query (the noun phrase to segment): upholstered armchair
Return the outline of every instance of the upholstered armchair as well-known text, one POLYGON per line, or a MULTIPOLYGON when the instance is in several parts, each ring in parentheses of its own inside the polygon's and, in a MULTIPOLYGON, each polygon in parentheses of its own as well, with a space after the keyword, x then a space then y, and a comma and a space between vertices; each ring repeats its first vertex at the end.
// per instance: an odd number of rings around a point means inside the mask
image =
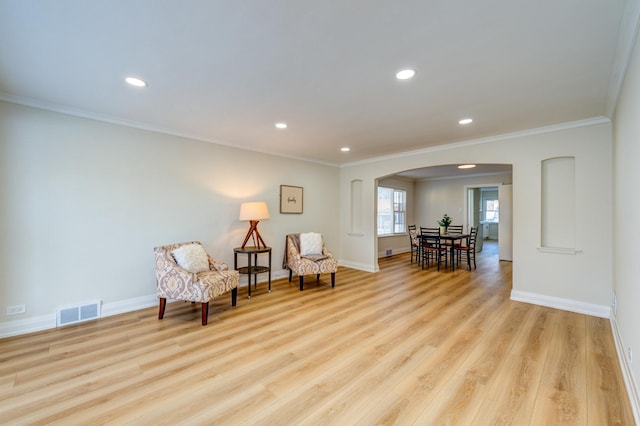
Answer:
POLYGON ((324 240, 320 234, 316 233, 303 233, 301 234, 290 234, 286 236, 284 257, 283 262, 283 268, 289 270, 289 281, 292 282, 292 274, 295 273, 299 276, 299 290, 303 291, 304 275, 315 274, 318 281, 321 273, 331 273, 331 286, 335 288, 335 276, 337 269, 337 262, 331 253, 324 244, 324 240))
POLYGON ((171 299, 202 303, 202 325, 207 325, 209 302, 213 299, 227 292, 231 292, 231 305, 236 307, 237 295, 237 288, 239 284, 239 271, 228 270, 228 265, 209 256, 200 242, 194 241, 157 247, 154 248, 157 282, 157 294, 159 298, 159 319, 163 319, 167 298, 171 299))

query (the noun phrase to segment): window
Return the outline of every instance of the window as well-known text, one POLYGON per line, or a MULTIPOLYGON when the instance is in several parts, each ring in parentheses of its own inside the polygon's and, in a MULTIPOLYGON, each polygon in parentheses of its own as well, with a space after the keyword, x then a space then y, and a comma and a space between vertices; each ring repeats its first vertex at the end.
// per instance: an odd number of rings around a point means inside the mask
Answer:
POLYGON ((485 222, 499 222, 499 201, 496 199, 492 200, 485 200, 485 222))
POLYGON ((406 232, 406 191, 398 189, 383 187, 378 187, 378 205, 377 228, 377 232, 379 236, 384 235, 392 235, 406 232))

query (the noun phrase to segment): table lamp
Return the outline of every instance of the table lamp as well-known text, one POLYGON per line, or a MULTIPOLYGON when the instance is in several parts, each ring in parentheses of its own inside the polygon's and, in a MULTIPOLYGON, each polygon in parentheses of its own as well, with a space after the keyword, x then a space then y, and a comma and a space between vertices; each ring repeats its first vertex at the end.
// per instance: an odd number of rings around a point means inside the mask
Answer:
POLYGON ((253 239, 253 242, 256 247, 261 248, 266 247, 266 245, 258 231, 257 226, 260 220, 265 219, 269 219, 269 214, 267 206, 265 202, 249 202, 241 204, 239 218, 240 221, 250 221, 250 227, 241 247, 244 249, 250 237, 253 239))

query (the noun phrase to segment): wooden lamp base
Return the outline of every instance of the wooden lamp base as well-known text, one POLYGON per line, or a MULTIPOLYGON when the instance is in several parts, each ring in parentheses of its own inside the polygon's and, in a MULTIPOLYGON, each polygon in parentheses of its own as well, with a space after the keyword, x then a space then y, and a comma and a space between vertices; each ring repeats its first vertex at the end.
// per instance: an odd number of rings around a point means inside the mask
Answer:
POLYGON ((246 245, 250 237, 251 237, 255 246, 259 248, 267 248, 266 244, 263 240, 257 228, 259 221, 257 220, 250 220, 250 227, 242 244, 240 248, 245 248, 246 245))

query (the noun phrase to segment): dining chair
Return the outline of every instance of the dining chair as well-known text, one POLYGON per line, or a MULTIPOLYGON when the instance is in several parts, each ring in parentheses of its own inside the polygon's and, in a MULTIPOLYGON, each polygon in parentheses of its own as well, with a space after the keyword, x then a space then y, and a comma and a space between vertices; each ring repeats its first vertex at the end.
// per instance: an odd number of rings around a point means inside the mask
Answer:
POLYGON ((447 233, 456 234, 462 234, 463 232, 463 225, 449 225, 447 229, 447 233))
POLYGON ((420 246, 418 237, 418 233, 416 225, 408 225, 408 230, 410 242, 411 256, 411 263, 413 263, 415 257, 417 263, 420 253, 420 246))
POLYGON ((440 262, 444 259, 445 265, 447 262, 447 255, 448 251, 447 247, 443 245, 440 236, 440 228, 421 227, 420 239, 421 261, 422 268, 424 268, 425 261, 428 268, 432 257, 436 262, 438 272, 440 269, 440 262))
POLYGON ((462 253, 466 253, 466 257, 465 261, 467 262, 468 268, 471 271, 471 262, 473 259, 473 266, 476 270, 476 241, 477 237, 478 229, 477 227, 472 227, 470 231, 469 236, 466 240, 466 244, 457 246, 455 247, 456 255, 459 264, 462 257, 462 253))
MULTIPOLYGON (((447 228, 447 234, 462 234, 463 232, 463 225, 449 225, 447 228)), ((451 249, 451 245, 457 246, 461 244, 457 240, 455 243, 451 240, 445 240, 444 244, 451 249)))

